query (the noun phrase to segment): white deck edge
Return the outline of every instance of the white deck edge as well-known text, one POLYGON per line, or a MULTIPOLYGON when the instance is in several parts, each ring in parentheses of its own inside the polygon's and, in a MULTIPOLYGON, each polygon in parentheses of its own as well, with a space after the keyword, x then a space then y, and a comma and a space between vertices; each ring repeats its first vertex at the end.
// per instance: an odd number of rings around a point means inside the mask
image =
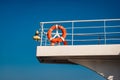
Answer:
POLYGON ((36 56, 41 56, 39 57, 46 56, 103 56, 116 55, 120 55, 120 44, 113 44, 111 45, 86 45, 72 46, 37 46, 37 51, 36 56))

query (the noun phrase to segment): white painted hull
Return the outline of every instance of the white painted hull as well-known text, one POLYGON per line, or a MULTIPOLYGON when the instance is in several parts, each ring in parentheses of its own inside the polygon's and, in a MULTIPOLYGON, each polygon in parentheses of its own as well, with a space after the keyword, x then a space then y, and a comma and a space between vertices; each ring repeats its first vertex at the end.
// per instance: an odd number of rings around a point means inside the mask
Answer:
MULTIPOLYGON (((120 66, 120 46, 119 44, 115 45, 115 44, 113 45, 85 45, 79 46, 81 45, 77 46, 38 46, 37 49, 37 55, 36 53, 37 58, 41 61, 39 62, 48 63, 74 63, 82 65, 86 67, 95 71, 100 74, 103 74, 105 78, 110 77, 114 77, 114 80, 119 80, 120 78, 120 68, 119 70, 120 66)), ((112 78, 111 80, 113 80, 112 78)))

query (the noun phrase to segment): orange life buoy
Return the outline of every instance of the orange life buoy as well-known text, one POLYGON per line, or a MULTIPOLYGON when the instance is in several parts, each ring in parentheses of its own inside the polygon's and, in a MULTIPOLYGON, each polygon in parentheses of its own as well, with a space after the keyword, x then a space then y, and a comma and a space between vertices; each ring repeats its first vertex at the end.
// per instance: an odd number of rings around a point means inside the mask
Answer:
POLYGON ((53 44, 57 43, 63 42, 64 45, 67 45, 67 42, 65 41, 66 35, 66 30, 63 26, 59 25, 57 25, 57 24, 53 26, 48 30, 47 35, 49 41, 50 39, 51 45, 55 45, 53 44), (58 32, 56 32, 55 37, 52 37, 52 32, 53 30, 57 30, 58 29, 62 31, 62 36, 60 36, 58 32), (56 37, 57 35, 57 38, 54 38, 56 37))

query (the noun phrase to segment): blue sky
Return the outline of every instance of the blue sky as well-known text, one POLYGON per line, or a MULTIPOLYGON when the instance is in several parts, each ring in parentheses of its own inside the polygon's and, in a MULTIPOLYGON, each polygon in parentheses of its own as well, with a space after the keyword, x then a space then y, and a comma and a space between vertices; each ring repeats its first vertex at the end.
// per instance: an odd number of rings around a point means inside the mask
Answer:
POLYGON ((35 30, 39 28, 39 22, 42 21, 47 21, 66 20, 87 19, 97 19, 116 18, 120 18, 120 4, 119 6, 120 1, 118 0, 0 0, 0 80, 51 80, 105 80, 95 73, 84 67, 79 65, 56 64, 45 64, 39 63, 37 59, 36 58, 36 45, 37 45, 35 41, 33 41, 32 37, 34 34, 35 30))

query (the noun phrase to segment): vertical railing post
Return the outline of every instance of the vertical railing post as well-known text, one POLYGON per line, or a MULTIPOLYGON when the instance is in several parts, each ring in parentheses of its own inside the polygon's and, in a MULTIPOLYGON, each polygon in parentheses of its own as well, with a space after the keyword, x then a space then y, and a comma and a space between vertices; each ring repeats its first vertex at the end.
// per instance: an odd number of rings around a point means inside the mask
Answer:
POLYGON ((104 43, 106 46, 106 20, 104 20, 104 43))
POLYGON ((42 42, 43 36, 43 30, 44 32, 43 27, 44 23, 40 23, 41 29, 41 37, 40 46, 42 46, 42 42))
POLYGON ((45 47, 47 44, 47 34, 45 34, 45 47))
POLYGON ((74 22, 72 20, 72 46, 73 44, 74 34, 73 36, 74 32, 74 22))

